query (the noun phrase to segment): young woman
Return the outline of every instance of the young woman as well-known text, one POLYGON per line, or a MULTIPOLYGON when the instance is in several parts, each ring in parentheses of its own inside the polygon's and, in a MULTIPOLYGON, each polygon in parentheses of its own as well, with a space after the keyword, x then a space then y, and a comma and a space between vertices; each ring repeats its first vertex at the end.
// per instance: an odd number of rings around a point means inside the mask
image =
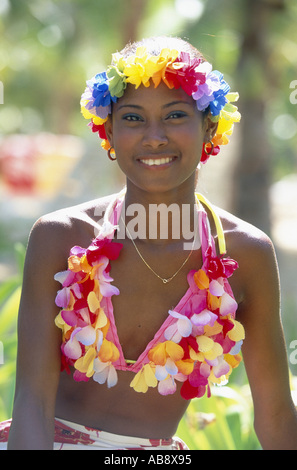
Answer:
POLYGON ((266 235, 251 225, 218 208, 213 208, 204 197, 195 193, 197 165, 219 151, 219 146, 227 143, 234 124, 241 117, 232 102, 237 99, 219 72, 215 71, 194 47, 179 38, 152 38, 128 46, 119 54, 113 54, 113 65, 89 81, 81 101, 83 116, 90 120, 92 131, 98 132, 111 160, 116 160, 126 177, 126 188, 120 193, 44 216, 34 225, 28 245, 19 318, 19 335, 16 391, 12 422, 2 423, 2 440, 6 440, 10 429, 8 449, 88 448, 93 449, 151 448, 182 449, 186 447, 174 434, 191 398, 211 394, 211 383, 224 384, 239 362, 241 346, 254 401, 256 432, 264 449, 297 449, 297 420, 289 389, 288 370, 280 316, 278 270, 272 243, 266 235), (162 219, 157 218, 162 208, 162 219))

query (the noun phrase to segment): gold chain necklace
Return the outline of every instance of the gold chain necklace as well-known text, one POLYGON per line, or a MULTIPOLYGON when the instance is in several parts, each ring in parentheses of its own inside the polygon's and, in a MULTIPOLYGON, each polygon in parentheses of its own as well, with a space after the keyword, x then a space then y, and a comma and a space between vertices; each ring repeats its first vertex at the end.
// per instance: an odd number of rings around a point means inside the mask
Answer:
POLYGON ((134 241, 134 240, 125 223, 121 214, 121 219, 124 225, 128 235, 134 246, 136 251, 141 259, 144 263, 156 277, 160 279, 165 284, 169 283, 172 279, 173 280, 185 265, 189 259, 193 252, 196 240, 196 231, 195 233, 194 240, 192 246, 192 248, 189 254, 177 271, 170 277, 168 278, 163 278, 155 272, 155 271, 146 261, 140 252, 137 246, 134 241))

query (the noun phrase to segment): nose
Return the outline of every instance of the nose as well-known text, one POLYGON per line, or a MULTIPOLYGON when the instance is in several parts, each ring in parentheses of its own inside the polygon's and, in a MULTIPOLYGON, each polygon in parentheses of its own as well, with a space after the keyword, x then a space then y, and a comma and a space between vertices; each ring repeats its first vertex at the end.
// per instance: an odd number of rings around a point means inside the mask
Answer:
POLYGON ((153 149, 157 149, 164 146, 168 144, 168 138, 166 132, 162 123, 158 122, 151 122, 149 123, 148 123, 145 129, 143 137, 142 142, 145 147, 149 147, 153 149))

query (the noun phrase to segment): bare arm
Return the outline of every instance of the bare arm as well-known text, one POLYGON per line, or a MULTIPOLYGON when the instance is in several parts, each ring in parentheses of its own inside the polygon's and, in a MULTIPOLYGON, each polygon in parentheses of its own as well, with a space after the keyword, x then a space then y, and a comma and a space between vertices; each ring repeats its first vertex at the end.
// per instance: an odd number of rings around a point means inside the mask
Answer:
POLYGON ((287 357, 280 315, 280 295, 278 271, 273 245, 269 239, 263 235, 257 240, 248 240, 244 255, 240 256, 240 268, 244 290, 244 299, 239 308, 238 315, 240 321, 244 324, 246 331, 246 337, 243 347, 243 355, 253 397, 255 414, 255 429, 263 449, 277 450, 275 449, 290 450, 297 449, 297 414, 290 393, 287 357))
POLYGON ((16 388, 12 427, 10 432, 8 449, 52 449, 54 438, 54 424, 55 402, 60 372, 60 348, 61 334, 54 324, 54 319, 59 310, 53 305, 58 285, 53 277, 56 272, 66 268, 60 265, 63 260, 59 240, 63 228, 51 223, 39 221, 32 230, 27 251, 18 326, 18 350, 16 388))

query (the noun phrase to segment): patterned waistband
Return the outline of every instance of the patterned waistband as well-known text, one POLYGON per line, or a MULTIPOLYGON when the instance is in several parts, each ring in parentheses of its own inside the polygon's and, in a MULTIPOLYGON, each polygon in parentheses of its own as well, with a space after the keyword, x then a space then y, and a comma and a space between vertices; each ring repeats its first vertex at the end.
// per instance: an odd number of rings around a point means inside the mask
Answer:
POLYGON ((125 450, 129 449, 134 450, 161 449, 168 450, 186 450, 188 449, 184 442, 177 437, 166 439, 150 439, 126 436, 110 433, 87 427, 58 418, 55 421, 55 440, 54 449, 59 450, 85 448, 86 446, 91 449, 114 450, 125 450))

